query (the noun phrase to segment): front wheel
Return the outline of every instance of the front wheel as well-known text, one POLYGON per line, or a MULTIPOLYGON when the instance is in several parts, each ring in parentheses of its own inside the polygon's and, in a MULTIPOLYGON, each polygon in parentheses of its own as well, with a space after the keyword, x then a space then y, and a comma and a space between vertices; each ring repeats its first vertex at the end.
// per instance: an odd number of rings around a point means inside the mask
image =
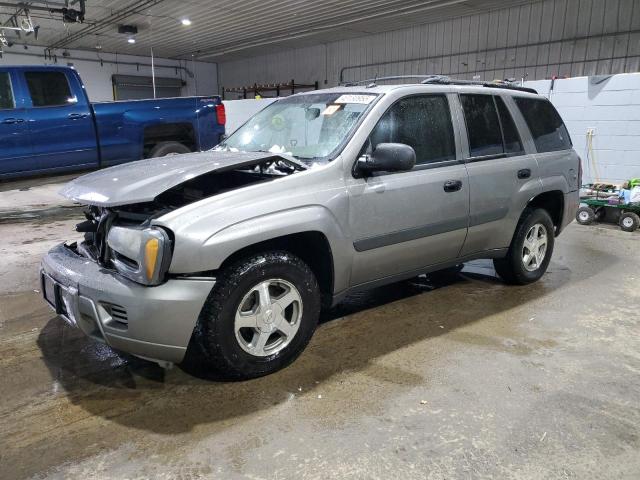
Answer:
POLYGON ((193 355, 221 376, 232 379, 249 379, 272 373, 290 364, 304 349, 314 333, 319 317, 321 298, 319 286, 311 269, 299 258, 286 251, 274 251, 251 256, 241 260, 222 271, 202 310, 194 334, 194 338, 188 352, 193 364, 193 355))
POLYGON ((554 227, 551 217, 545 209, 526 209, 518 224, 506 257, 501 259, 494 259, 495 270, 506 283, 523 285, 538 281, 546 271, 552 255, 554 244, 554 227))

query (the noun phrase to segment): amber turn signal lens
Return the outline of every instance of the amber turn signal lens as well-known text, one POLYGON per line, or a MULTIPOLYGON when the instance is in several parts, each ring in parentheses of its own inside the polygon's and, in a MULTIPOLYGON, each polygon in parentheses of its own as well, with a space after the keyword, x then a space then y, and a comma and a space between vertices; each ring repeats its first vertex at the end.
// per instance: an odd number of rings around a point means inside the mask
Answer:
POLYGON ((147 240, 145 247, 145 262, 147 279, 152 281, 156 265, 159 249, 159 240, 155 238, 147 240))

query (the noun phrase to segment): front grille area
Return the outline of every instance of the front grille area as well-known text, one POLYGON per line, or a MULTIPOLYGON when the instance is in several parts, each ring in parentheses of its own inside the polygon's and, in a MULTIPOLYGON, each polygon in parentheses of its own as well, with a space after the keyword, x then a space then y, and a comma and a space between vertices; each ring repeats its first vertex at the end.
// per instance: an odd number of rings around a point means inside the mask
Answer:
POLYGON ((84 233, 85 240, 79 249, 82 254, 96 261, 104 267, 108 267, 110 254, 106 239, 109 231, 117 215, 113 212, 107 209, 90 206, 84 212, 87 220, 80 223, 76 226, 76 231, 84 233))

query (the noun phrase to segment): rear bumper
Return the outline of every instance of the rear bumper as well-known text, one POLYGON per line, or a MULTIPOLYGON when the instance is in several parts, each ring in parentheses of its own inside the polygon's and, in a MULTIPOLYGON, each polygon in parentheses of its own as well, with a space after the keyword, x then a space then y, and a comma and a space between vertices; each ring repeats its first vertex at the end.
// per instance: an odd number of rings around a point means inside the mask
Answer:
POLYGON ((47 302, 69 323, 79 328, 87 335, 116 349, 149 359, 178 363, 183 360, 187 347, 200 312, 209 293, 215 284, 215 280, 172 279, 159 286, 147 287, 128 280, 77 254, 62 243, 49 251, 42 261, 41 270, 42 291, 45 296, 47 290, 57 296, 59 302, 47 302))
POLYGON ((564 209, 562 217, 562 221, 560 227, 557 232, 557 234, 560 234, 562 230, 574 220, 578 208, 580 203, 579 192, 578 190, 564 194, 564 209))

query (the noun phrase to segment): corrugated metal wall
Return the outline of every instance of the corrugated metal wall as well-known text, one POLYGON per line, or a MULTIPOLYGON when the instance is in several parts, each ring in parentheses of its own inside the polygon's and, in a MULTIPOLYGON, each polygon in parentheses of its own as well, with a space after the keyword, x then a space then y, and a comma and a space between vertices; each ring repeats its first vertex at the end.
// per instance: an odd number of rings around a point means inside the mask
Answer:
POLYGON ((395 74, 445 74, 463 78, 472 78, 476 75, 485 80, 511 78, 545 79, 554 75, 571 76, 632 72, 640 70, 640 0, 546 0, 515 7, 384 33, 297 49, 256 57, 220 63, 221 86, 235 87, 261 83, 285 82, 294 79, 298 82, 320 81, 320 85, 335 86, 342 79, 346 81, 395 74))

